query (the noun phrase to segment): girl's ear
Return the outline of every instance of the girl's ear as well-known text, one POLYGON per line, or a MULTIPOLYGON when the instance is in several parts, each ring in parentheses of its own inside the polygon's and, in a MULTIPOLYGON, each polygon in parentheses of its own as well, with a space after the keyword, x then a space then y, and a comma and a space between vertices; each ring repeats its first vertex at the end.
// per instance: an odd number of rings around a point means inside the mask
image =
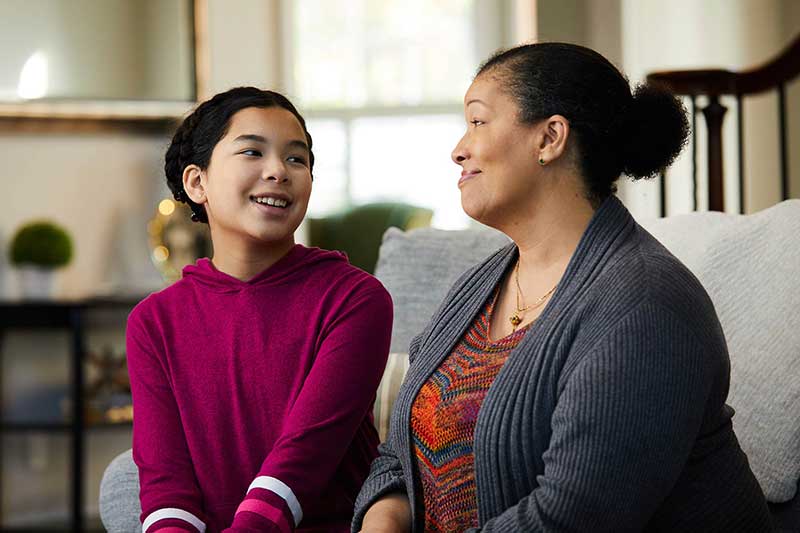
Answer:
POLYGON ((205 188, 204 172, 196 164, 192 164, 185 167, 182 177, 183 186, 188 197, 196 204, 201 205, 207 203, 207 198, 205 188))

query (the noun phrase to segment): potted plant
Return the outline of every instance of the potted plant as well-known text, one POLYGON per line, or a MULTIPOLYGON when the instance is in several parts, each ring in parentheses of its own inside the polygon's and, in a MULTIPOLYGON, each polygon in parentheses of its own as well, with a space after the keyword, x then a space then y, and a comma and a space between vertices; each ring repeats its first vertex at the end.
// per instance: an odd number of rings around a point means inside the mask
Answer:
POLYGON ((73 247, 72 240, 67 231, 53 222, 43 220, 28 223, 19 228, 12 239, 10 247, 10 263, 18 268, 23 295, 30 298, 39 299, 48 298, 52 296, 53 276, 55 269, 65 266, 70 262, 73 254, 73 247))

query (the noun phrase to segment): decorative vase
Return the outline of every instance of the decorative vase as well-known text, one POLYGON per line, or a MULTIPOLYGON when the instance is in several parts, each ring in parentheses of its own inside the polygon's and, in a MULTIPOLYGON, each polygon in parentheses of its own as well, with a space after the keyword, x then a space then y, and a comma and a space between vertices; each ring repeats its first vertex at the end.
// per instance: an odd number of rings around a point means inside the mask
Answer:
POLYGON ((54 277, 54 270, 35 266, 25 266, 18 269, 21 292, 22 297, 26 299, 37 300, 44 300, 51 299, 53 295, 54 277))

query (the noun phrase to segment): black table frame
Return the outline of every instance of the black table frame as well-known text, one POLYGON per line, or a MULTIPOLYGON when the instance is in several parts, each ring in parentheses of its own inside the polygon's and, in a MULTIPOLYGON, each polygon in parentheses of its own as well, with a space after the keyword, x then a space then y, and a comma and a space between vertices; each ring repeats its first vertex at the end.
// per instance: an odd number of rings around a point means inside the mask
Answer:
MULTIPOLYGON (((7 330, 19 328, 66 329, 70 332, 70 394, 72 409, 70 420, 62 423, 30 423, 8 422, 0 415, 0 434, 15 432, 68 432, 70 437, 69 524, 70 531, 79 532, 84 530, 85 521, 84 512, 85 432, 84 371, 83 367, 86 353, 86 334, 87 312, 102 308, 111 309, 132 308, 140 299, 96 299, 69 301, 0 301, 0 356, 2 356, 2 342, 4 334, 7 330)), ((99 427, 120 427, 126 424, 103 424, 99 427)), ((0 481, 0 501, 2 501, 2 485, 0 481)), ((2 375, 0 375, 0 394, 2 391, 2 375)))

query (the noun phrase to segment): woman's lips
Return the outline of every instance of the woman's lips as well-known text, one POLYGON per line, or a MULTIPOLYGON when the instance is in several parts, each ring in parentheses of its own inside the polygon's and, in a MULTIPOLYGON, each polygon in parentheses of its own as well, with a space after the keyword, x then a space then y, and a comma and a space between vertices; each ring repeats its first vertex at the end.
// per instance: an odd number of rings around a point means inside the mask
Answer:
POLYGON ((461 173, 461 177, 458 182, 458 186, 460 189, 462 185, 467 181, 472 178, 481 173, 481 171, 479 170, 474 170, 472 171, 464 171, 461 173))

